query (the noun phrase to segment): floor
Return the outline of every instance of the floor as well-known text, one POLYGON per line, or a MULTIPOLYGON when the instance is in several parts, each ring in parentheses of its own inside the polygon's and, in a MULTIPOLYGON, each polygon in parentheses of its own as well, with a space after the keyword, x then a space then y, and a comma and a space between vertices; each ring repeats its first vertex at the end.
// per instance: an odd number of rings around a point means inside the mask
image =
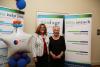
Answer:
MULTIPOLYGON (((100 65, 93 65, 95 66, 91 66, 94 67, 100 67, 100 65)), ((34 65, 30 65, 27 67, 36 67, 34 65)))
POLYGON ((91 66, 94 67, 100 67, 100 65, 93 65, 95 66, 91 66))

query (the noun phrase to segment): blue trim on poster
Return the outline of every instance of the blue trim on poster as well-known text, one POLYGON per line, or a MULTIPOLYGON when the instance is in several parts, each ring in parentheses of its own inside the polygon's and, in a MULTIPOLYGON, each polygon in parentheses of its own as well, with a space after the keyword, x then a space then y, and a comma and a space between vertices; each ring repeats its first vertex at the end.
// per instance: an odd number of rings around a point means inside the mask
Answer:
POLYGON ((65 67, 91 67, 91 64, 79 63, 75 62, 65 61, 65 67))

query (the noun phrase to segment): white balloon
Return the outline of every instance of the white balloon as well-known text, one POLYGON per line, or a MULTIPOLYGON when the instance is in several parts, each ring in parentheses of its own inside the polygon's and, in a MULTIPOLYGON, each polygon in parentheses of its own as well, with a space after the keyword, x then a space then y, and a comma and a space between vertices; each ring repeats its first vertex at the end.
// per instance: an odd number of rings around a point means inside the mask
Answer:
POLYGON ((0 64, 1 66, 0 67, 4 67, 1 65, 5 65, 3 64, 7 62, 8 50, 8 49, 7 45, 4 40, 0 38, 0 64))
POLYGON ((7 45, 1 37, 0 42, 0 48, 2 49, 3 48, 7 48, 7 45))
POLYGON ((32 48, 31 50, 32 46, 32 35, 25 33, 21 30, 18 29, 17 32, 15 32, 11 34, 7 35, 3 35, 3 39, 7 42, 8 46, 8 52, 9 50, 8 54, 8 57, 19 51, 31 52, 32 48))

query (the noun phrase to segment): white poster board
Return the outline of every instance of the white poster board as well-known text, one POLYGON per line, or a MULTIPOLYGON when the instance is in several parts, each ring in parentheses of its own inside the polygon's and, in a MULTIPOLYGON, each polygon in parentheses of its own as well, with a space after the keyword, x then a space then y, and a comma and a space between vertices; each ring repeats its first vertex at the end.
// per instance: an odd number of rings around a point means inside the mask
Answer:
MULTIPOLYGON (((0 6, 0 38, 4 37, 6 37, 1 35, 6 34, 8 35, 12 33, 14 29, 14 28, 12 24, 15 19, 18 20, 22 21, 22 25, 23 25, 24 17, 24 12, 17 10, 4 7, 0 6)), ((8 49, 9 48, 5 47, 5 43, 2 42, 4 41, 0 41, 0 67, 5 67, 6 62, 7 62, 8 49)), ((20 28, 23 29, 23 26, 20 28)))
POLYGON ((50 36, 54 33, 53 32, 52 30, 53 26, 60 26, 60 34, 63 35, 63 18, 64 16, 59 14, 53 13, 39 12, 37 12, 37 27, 39 24, 43 24, 42 23, 46 25, 47 29, 47 33, 49 37, 50 36))
MULTIPOLYGON (((12 25, 14 19, 16 19, 22 21, 22 25, 23 24, 24 14, 24 12, 18 10, 6 8, 7 7, 1 7, 0 5, 0 34, 8 34, 12 33, 14 29, 12 25)), ((23 27, 22 26, 22 28, 23 28, 23 27)))
POLYGON ((66 51, 66 56, 67 66, 70 67, 89 67, 89 64, 91 64, 91 22, 92 24, 91 20, 91 16, 93 15, 89 14, 75 14, 73 15, 66 15, 65 18, 65 33, 66 47, 67 48, 66 51))

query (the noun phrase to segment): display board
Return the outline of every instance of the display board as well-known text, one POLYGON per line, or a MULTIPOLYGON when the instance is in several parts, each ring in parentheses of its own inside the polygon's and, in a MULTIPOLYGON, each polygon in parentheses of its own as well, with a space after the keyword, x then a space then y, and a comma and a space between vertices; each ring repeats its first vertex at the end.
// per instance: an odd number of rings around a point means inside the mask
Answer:
MULTIPOLYGON (((24 23, 23 24, 24 18, 24 12, 22 11, 17 10, 13 9, 12 9, 5 7, 0 6, 0 38, 1 39, 3 38, 1 37, 5 37, 4 34, 8 35, 13 33, 14 29, 13 24, 12 24, 15 19, 18 20, 22 21, 22 27, 19 29, 23 29, 24 23), (3 36, 2 36, 2 35, 3 35, 3 36)), ((8 47, 6 45, 8 44, 5 43, 1 40, 0 39, 0 63, 0 67, 7 67, 5 65, 7 61, 8 51, 8 47)))
MULTIPOLYGON (((23 24, 24 18, 24 12, 22 11, 17 10, 4 7, 1 7, 0 5, 0 34, 3 34, 1 33, 5 34, 9 34, 13 32, 14 28, 12 25, 14 19, 15 20, 16 19, 22 21, 22 25, 23 24)), ((22 28, 23 28, 23 27, 22 26, 22 28)))
POLYGON ((74 14, 70 15, 71 14, 65 16, 65 38, 67 50, 66 51, 66 59, 65 59, 67 62, 68 67, 90 67, 91 61, 91 23, 92 25, 91 19, 92 15, 90 14, 76 14, 72 15, 74 14))
POLYGON ((37 27, 39 24, 43 24, 42 23, 46 25, 47 29, 47 33, 49 37, 50 36, 54 33, 53 32, 52 30, 53 26, 60 26, 60 34, 63 35, 63 18, 64 16, 59 14, 53 13, 39 12, 37 12, 37 27))

